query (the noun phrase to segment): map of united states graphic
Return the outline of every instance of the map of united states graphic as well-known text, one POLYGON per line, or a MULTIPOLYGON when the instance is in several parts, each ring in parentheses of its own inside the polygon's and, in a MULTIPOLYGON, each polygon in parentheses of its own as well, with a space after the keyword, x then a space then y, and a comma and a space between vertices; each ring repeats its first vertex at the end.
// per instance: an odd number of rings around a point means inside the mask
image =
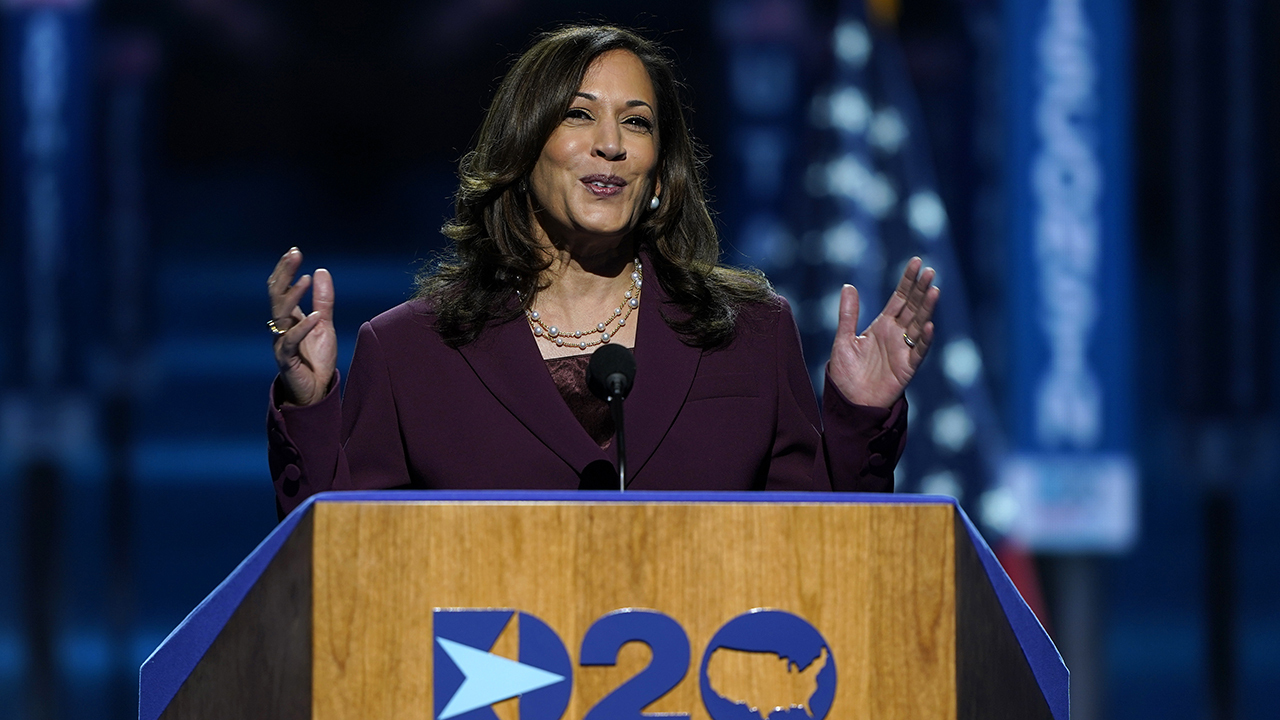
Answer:
POLYGON ((763 720, 794 710, 799 710, 812 719, 811 699, 818 689, 818 675, 827 664, 829 657, 825 647, 821 649, 819 657, 803 669, 789 658, 770 652, 753 652, 722 648, 713 651, 708 664, 707 673, 711 688, 719 696, 732 703, 744 706, 763 720))
POLYGON ((704 654, 700 672, 700 689, 704 705, 713 720, 825 720, 835 701, 837 679, 836 660, 825 640, 815 627, 799 616, 781 610, 759 609, 729 620, 711 639, 704 654))

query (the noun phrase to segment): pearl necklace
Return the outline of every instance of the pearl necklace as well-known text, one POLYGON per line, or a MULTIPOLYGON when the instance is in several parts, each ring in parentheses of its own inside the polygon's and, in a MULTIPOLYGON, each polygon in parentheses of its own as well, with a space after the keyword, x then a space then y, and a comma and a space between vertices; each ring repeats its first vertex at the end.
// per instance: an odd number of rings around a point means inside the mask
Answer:
POLYGON ((642 265, 637 257, 633 262, 634 269, 630 276, 631 286, 624 293, 624 303, 614 308, 610 317, 606 320, 587 330, 563 331, 555 326, 548 326, 542 319, 539 311, 527 309, 525 313, 535 336, 560 347, 568 346, 582 349, 610 342, 614 334, 625 326, 631 313, 638 307, 642 284, 642 265), (597 338, 585 339, 598 334, 597 338))

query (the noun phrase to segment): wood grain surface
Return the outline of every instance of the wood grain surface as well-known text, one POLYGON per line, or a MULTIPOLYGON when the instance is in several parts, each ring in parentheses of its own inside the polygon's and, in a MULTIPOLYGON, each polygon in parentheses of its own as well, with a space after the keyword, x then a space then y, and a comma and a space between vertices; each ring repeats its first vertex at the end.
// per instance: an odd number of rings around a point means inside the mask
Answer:
MULTIPOLYGON (((575 665, 573 696, 564 720, 580 720, 590 707, 649 663, 650 651, 642 642, 625 645, 614 667, 578 667, 579 644, 588 627, 602 615, 621 608, 651 608, 673 617, 686 630, 693 650, 688 673, 674 690, 645 709, 651 713, 690 713, 693 719, 708 720, 698 689, 699 666, 711 636, 728 621, 755 608, 776 608, 803 617, 826 637, 838 672, 836 697, 828 718, 951 719, 956 717, 955 513, 951 505, 709 503, 316 503, 314 510, 313 718, 432 718, 433 608, 512 608, 541 618, 558 633, 575 665)), ((763 698, 788 694, 789 688, 764 685, 779 678, 775 668, 744 661, 739 670, 763 698)), ((492 651, 516 659, 516 630, 508 626, 492 651)), ((518 718, 518 699, 495 706, 502 720, 518 718)))

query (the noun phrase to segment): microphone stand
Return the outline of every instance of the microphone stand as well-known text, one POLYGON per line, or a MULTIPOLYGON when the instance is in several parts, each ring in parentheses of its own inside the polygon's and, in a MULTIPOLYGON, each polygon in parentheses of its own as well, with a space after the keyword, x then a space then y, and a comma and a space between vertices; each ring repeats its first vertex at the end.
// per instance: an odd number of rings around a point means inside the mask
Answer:
POLYGON ((632 389, 636 370, 635 357, 628 348, 618 345, 606 345, 593 353, 587 369, 587 384, 591 392, 609 406, 614 423, 617 446, 617 466, 620 492, 627 488, 625 436, 623 401, 632 389))
POLYGON ((624 395, 621 391, 624 386, 625 380, 621 373, 615 373, 608 378, 610 389, 610 393, 607 399, 615 426, 615 432, 617 444, 619 487, 620 493, 626 490, 626 460, 623 401, 624 395))

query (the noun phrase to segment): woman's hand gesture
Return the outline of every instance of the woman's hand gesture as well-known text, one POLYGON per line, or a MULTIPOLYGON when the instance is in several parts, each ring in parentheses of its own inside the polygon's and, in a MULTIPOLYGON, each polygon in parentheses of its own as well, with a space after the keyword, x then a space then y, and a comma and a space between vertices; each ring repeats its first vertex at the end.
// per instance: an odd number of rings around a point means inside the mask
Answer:
POLYGON ((302 262, 302 253, 296 248, 291 248, 278 262, 268 281, 268 289, 272 313, 271 328, 275 334, 274 353, 279 369, 281 383, 276 400, 297 405, 310 405, 320 401, 326 395, 336 367, 337 343, 333 320, 334 293, 332 279, 327 270, 318 268, 313 275, 304 275, 290 285, 302 262), (312 289, 312 313, 304 314, 298 305, 308 288, 312 289))
POLYGON ((838 324, 829 366, 830 378, 849 401, 856 404, 888 408, 893 406, 902 395, 928 351, 933 338, 934 326, 930 320, 940 292, 932 283, 936 272, 930 267, 921 271, 922 260, 917 257, 910 260, 898 285, 885 307, 862 335, 857 334, 859 303, 857 289, 847 284, 842 290, 838 324))

